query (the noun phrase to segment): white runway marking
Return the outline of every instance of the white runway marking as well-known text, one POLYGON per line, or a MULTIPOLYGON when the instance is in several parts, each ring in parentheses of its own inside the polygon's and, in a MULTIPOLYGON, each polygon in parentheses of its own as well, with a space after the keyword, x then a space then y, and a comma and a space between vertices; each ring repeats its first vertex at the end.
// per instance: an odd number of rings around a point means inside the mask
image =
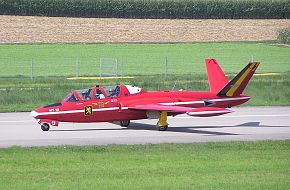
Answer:
POLYGON ((0 121, 0 123, 19 123, 26 122, 30 122, 33 120, 22 120, 14 121, 16 120, 12 121, 14 120, 11 120, 7 121, 0 121))

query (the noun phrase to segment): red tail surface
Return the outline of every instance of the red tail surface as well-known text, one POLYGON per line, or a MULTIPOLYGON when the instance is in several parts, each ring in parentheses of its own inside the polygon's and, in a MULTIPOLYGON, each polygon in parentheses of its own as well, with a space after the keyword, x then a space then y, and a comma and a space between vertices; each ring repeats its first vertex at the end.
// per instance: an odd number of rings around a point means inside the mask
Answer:
POLYGON ((208 80, 210 88, 210 92, 218 94, 216 93, 220 92, 228 83, 228 82, 227 78, 224 73, 215 59, 206 59, 206 68, 207 70, 208 80))

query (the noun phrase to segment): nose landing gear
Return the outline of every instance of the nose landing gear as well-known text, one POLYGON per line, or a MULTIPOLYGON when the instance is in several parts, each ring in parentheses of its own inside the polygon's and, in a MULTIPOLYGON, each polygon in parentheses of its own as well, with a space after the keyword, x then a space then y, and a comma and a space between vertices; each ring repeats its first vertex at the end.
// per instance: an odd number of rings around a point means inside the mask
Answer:
POLYGON ((50 125, 46 123, 42 123, 41 125, 41 129, 44 131, 49 131, 50 127, 50 125))

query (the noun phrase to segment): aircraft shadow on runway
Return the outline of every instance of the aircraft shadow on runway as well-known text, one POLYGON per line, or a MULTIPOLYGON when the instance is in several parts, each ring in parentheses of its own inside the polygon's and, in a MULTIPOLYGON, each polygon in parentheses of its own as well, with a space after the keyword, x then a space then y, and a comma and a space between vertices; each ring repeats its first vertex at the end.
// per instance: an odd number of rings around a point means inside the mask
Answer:
POLYGON ((266 127, 270 128, 274 128, 276 127, 283 128, 289 128, 290 126, 277 126, 279 125, 275 126, 265 125, 261 125, 260 122, 248 122, 234 126, 231 127, 255 127, 268 128, 266 127))
MULTIPOLYGON (((144 130, 155 131, 157 130, 155 126, 153 125, 136 123, 136 126, 135 124, 131 126, 127 127, 117 128, 103 129, 105 128, 98 129, 94 128, 90 129, 69 129, 53 130, 49 130, 52 132, 56 132, 83 131, 110 131, 129 130, 144 130)), ((195 129, 197 127, 168 127, 168 128, 167 132, 171 132, 190 133, 200 134, 211 135, 240 135, 238 134, 222 132, 208 131, 203 130, 199 130, 195 129)), ((206 127, 209 128, 211 127, 206 127)), ((219 127, 214 127, 217 128, 219 127)))
MULTIPOLYGON (((200 134, 211 135, 238 135, 240 134, 222 132, 212 131, 198 130, 201 129, 213 129, 224 128, 242 126, 259 126, 260 122, 248 122, 250 123, 245 123, 240 125, 234 126, 191 126, 177 127, 171 126, 173 127, 168 127, 168 132, 190 133, 200 134)), ((49 130, 55 132, 75 131, 106 131, 125 130, 143 130, 156 131, 156 126, 154 125, 139 123, 132 122, 129 127, 115 128, 111 128, 105 129, 107 128, 103 128, 79 129, 67 129, 53 130, 49 130)))
MULTIPOLYGON (((167 130, 167 132, 172 132, 189 133, 199 134, 212 135, 240 135, 238 134, 223 132, 211 131, 201 130, 197 130, 200 128, 224 128, 222 127, 214 127, 210 126, 206 127, 204 126, 200 127, 196 126, 192 126, 176 127, 172 126, 172 127, 169 126, 167 130)), ((126 129, 139 130, 151 130, 156 131, 156 126, 154 125, 145 124, 137 123, 131 123, 131 125, 126 129)))
MULTIPOLYGON (((169 126, 167 132, 171 132, 190 133, 200 134, 211 135, 242 135, 240 134, 231 133, 225 132, 219 132, 215 131, 199 130, 202 129, 214 129, 225 128, 246 127, 278 127, 276 126, 272 126, 260 125, 260 122, 248 122, 237 125, 227 126, 189 126, 179 127, 169 126)), ((154 125, 139 123, 131 122, 130 126, 126 127, 118 128, 107 128, 109 129, 103 128, 97 128, 73 129, 69 129, 51 130, 49 131, 58 132, 79 131, 104 131, 125 130, 145 130, 156 131, 156 126, 154 125)), ((290 127, 290 126, 280 126, 283 127, 290 127)))

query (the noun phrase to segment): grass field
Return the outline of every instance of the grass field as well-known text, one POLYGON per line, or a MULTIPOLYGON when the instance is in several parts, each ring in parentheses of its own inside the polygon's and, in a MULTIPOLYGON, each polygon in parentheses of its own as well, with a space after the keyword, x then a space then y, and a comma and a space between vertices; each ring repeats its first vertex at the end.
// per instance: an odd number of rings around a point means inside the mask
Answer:
MULTIPOLYGON (((23 111, 30 111, 38 107, 46 105, 50 103, 58 102, 66 96, 73 89, 80 89, 88 87, 92 87, 97 84, 102 85, 129 84, 139 86, 147 90, 156 90, 173 89, 177 90, 182 89, 201 91, 208 91, 209 89, 207 79, 205 74, 198 75, 188 75, 184 76, 178 75, 171 75, 165 78, 161 75, 147 76, 140 76, 133 79, 104 80, 100 81, 91 80, 87 81, 73 81, 62 78, 41 78, 37 79, 32 82, 29 78, 21 78, 17 79, 5 78, 0 78, 0 112, 23 111)), ((248 87, 246 89, 245 93, 252 96, 252 100, 244 105, 248 106, 267 105, 267 106, 280 105, 290 105, 290 75, 283 75, 279 76, 254 76, 248 87)))
POLYGON ((145 75, 160 74, 165 72, 165 68, 166 56, 168 65, 167 72, 170 74, 178 74, 205 73, 204 59, 209 57, 217 59, 226 73, 235 73, 243 67, 253 56, 254 60, 262 63, 258 71, 259 73, 270 72, 290 72, 290 47, 285 47, 262 43, 190 43, 186 44, 50 44, 28 45, 0 45, 0 52, 1 56, 0 61, 0 77, 9 76, 17 76, 19 75, 30 76, 31 72, 31 62, 34 61, 34 75, 39 76, 76 76, 76 62, 79 62, 79 75, 88 75, 92 76, 99 75, 99 66, 100 58, 105 57, 118 59, 119 66, 121 67, 120 72, 126 75, 145 75))
POLYGON ((253 97, 252 101, 245 105, 290 105, 290 62, 290 47, 285 47, 259 43, 194 43, 190 44, 53 44, 31 45, 0 45, 0 53, 2 56, 0 59, 0 112, 11 111, 30 111, 37 107, 49 104, 49 103, 58 102, 73 89, 80 89, 86 87, 91 87, 97 84, 103 85, 128 84, 139 86, 147 90, 157 90, 172 89, 174 85, 176 90, 182 89, 195 90, 208 90, 204 58, 209 57, 213 57, 217 59, 224 70, 227 74, 236 74, 244 67, 252 54, 257 61, 262 61, 257 73, 274 72, 282 72, 281 76, 255 76, 245 92, 253 97), (135 79, 101 80, 103 81, 68 81, 62 76, 75 76, 76 60, 79 59, 79 75, 91 75, 95 76, 99 74, 99 59, 102 57, 113 57, 117 58, 123 66, 123 72, 128 75, 135 76, 135 79), (35 67, 33 72, 36 77, 32 82, 29 77, 30 73, 30 61, 33 57, 35 67), (165 68, 164 59, 166 55, 168 59, 168 78, 164 77, 165 68))
POLYGON ((0 149, 0 169, 1 189, 95 189, 231 189, 270 189, 289 189, 290 183, 290 141, 283 141, 239 142, 215 143, 173 144, 145 145, 119 145, 87 147, 57 147, 35 148, 21 148, 15 147, 4 149, 0 149))

